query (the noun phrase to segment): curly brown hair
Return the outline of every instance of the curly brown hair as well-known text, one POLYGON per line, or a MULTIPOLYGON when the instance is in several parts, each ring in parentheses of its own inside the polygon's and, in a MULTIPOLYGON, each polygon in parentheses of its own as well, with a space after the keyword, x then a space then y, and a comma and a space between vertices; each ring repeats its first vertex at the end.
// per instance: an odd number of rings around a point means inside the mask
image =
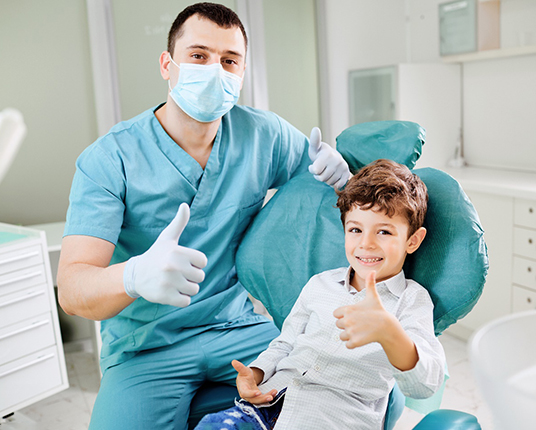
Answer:
POLYGON ((363 168, 349 180, 345 188, 337 192, 338 196, 337 206, 340 210, 342 223, 345 224, 346 214, 356 206, 363 210, 375 210, 384 212, 387 216, 392 217, 398 214, 405 216, 409 224, 409 237, 423 225, 427 209, 428 197, 426 186, 418 176, 414 174, 405 166, 387 159, 378 159, 363 168))

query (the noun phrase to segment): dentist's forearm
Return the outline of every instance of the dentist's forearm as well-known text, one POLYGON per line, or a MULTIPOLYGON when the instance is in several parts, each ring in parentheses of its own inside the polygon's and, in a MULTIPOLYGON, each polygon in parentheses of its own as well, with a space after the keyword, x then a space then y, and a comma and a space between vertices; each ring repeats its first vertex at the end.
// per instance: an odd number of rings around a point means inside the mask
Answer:
POLYGON ((63 239, 57 277, 59 303, 67 314, 75 315, 94 320, 101 320, 111 318, 120 312, 134 300, 126 294, 123 284, 123 274, 125 263, 108 266, 115 249, 115 245, 102 239, 86 236, 68 236, 63 239))
POLYGON ((59 302, 66 314, 76 315, 93 320, 103 320, 113 317, 134 301, 125 292, 123 284, 123 272, 125 263, 117 264, 104 268, 82 263, 71 263, 58 274, 58 282, 59 302))

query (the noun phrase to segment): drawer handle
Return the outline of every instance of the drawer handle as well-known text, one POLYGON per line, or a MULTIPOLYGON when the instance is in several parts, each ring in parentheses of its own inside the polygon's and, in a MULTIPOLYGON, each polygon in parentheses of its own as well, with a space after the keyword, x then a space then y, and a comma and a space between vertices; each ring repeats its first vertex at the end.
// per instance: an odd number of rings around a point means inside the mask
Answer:
POLYGON ((49 320, 41 320, 43 321, 38 321, 31 324, 30 325, 14 331, 10 333, 0 336, 0 341, 12 336, 17 335, 36 328, 43 326, 49 323, 49 320))
POLYGON ((53 354, 49 354, 47 355, 41 356, 30 362, 29 362, 0 374, 0 378, 7 376, 11 374, 29 367, 39 363, 55 357, 55 355, 53 354))
POLYGON ((0 287, 25 280, 38 276, 43 272, 37 271, 39 272, 32 272, 22 276, 16 278, 12 278, 6 281, 0 282, 0 287))
POLYGON ((527 270, 530 274, 532 272, 532 268, 530 265, 527 269, 527 270))
POLYGON ((532 303, 532 300, 529 296, 527 299, 527 303, 530 303, 528 304, 532 303))
POLYGON ((23 260, 30 257, 39 256, 40 253, 38 251, 34 251, 28 253, 19 255, 5 260, 0 261, 0 264, 5 264, 14 262, 18 261, 23 260))
POLYGON ((531 238, 529 238, 528 241, 529 244, 532 244, 533 243, 533 239, 531 238))
POLYGON ((531 206, 529 209, 529 213, 532 214, 533 213, 533 209, 531 206))
POLYGON ((0 303, 0 307, 4 307, 15 303, 33 298, 40 295, 44 294, 43 290, 39 291, 37 291, 31 292, 24 296, 2 303, 0 303))

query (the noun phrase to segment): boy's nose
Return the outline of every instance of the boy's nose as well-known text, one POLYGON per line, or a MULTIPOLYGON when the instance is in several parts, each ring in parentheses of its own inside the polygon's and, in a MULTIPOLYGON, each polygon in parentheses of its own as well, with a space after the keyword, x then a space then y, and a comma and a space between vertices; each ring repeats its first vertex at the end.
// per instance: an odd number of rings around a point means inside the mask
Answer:
POLYGON ((369 249, 374 248, 375 244, 375 238, 373 234, 363 234, 362 239, 360 245, 361 248, 365 249, 369 249))

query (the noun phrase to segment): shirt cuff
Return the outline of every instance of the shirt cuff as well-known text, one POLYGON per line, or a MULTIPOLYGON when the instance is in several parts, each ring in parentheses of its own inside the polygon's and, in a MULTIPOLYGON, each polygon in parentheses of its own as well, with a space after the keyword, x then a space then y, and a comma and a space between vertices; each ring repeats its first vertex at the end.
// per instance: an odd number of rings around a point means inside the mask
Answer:
POLYGON ((400 389, 405 396, 417 399, 422 399, 430 397, 440 388, 444 380, 444 363, 440 363, 432 357, 423 353, 421 349, 417 346, 417 350, 419 359, 414 368, 406 371, 402 371, 391 365, 394 377, 400 389))
POLYGON ((268 380, 275 374, 276 368, 270 360, 259 357, 251 363, 250 363, 248 367, 255 367, 261 369, 264 373, 263 379, 259 385, 267 381, 268 380))

